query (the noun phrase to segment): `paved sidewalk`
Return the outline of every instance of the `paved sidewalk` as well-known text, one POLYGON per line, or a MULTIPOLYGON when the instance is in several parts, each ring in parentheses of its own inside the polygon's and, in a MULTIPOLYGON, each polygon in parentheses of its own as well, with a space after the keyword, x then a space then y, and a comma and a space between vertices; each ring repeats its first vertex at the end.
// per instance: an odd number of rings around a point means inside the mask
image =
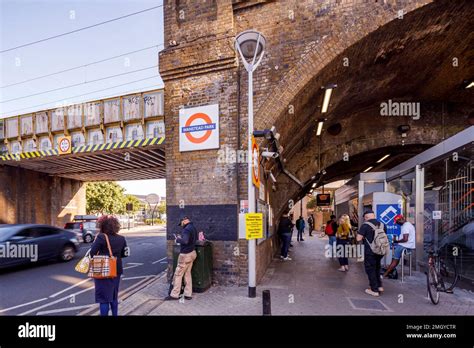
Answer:
POLYGON ((153 232, 159 230, 163 230, 166 234, 166 226, 164 225, 152 225, 154 226, 148 225, 139 225, 128 229, 126 225, 121 227, 120 233, 126 233, 124 234, 132 233, 149 232, 153 232))
POLYGON ((306 233, 304 242, 293 241, 294 246, 291 250, 292 261, 284 261, 274 259, 257 288, 257 298, 251 299, 247 297, 247 287, 230 287, 216 286, 201 294, 194 294, 191 301, 177 301, 163 302, 163 298, 167 295, 168 286, 165 275, 130 297, 120 305, 120 315, 262 315, 261 292, 266 289, 271 290, 272 315, 457 315, 474 314, 474 294, 468 290, 456 289, 454 294, 441 294, 440 305, 434 306, 427 297, 425 275, 415 271, 411 277, 406 277, 404 284, 399 280, 384 280, 385 293, 381 297, 375 298, 364 293, 364 289, 369 285, 362 264, 351 258, 348 273, 337 272, 338 261, 324 257, 324 247, 327 243, 327 238, 319 238, 317 232, 313 238, 306 233))

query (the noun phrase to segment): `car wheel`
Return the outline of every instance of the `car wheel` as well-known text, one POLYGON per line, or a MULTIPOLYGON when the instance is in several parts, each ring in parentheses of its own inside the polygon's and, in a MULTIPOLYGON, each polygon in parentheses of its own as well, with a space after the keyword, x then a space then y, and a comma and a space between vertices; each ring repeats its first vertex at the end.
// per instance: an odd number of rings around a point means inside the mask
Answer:
POLYGON ((93 239, 92 235, 88 234, 86 235, 85 235, 84 240, 86 243, 90 243, 94 240, 93 239))
POLYGON ((62 249, 60 255, 60 259, 65 262, 69 261, 73 259, 75 255, 75 250, 73 246, 69 245, 65 245, 62 249))

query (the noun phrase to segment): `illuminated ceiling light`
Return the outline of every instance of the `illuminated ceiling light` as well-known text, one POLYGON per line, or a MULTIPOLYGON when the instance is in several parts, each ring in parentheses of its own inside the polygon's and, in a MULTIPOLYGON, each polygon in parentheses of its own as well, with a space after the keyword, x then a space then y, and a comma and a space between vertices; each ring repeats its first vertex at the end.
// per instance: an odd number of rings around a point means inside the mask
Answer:
POLYGON ((363 171, 365 173, 369 171, 374 167, 372 166, 369 167, 363 171))
POLYGON ((474 81, 472 82, 471 82, 465 87, 466 89, 474 87, 474 81))
POLYGON ((321 119, 319 120, 318 121, 318 125, 316 135, 319 136, 321 135, 323 125, 324 121, 325 120, 321 119))
POLYGON ((313 183, 312 188, 315 188, 316 187, 316 183, 313 183))
POLYGON ((388 154, 379 159, 376 163, 380 163, 390 156, 390 154, 388 154))
POLYGON ((326 89, 325 90, 325 91, 321 113, 326 113, 328 109, 330 100, 332 94, 332 90, 338 86, 336 84, 332 84, 322 88, 326 89))

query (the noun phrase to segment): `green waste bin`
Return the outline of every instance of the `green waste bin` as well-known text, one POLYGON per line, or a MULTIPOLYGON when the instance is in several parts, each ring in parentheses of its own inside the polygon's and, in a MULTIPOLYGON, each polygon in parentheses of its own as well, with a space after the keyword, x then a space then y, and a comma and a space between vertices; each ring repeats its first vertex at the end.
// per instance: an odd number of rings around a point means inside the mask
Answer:
MULTIPOLYGON (((204 292, 211 286, 212 280, 212 269, 213 265, 212 258, 212 243, 207 241, 199 245, 196 245, 196 249, 197 257, 193 264, 192 273, 193 292, 200 293, 204 292)), ((174 245, 173 252, 173 270, 176 270, 177 262, 180 250, 180 245, 174 245)))

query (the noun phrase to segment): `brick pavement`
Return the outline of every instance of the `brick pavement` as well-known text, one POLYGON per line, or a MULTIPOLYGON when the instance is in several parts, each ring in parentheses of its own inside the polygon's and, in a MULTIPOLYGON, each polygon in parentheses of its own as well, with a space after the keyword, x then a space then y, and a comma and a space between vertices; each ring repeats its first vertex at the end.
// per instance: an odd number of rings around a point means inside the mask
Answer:
POLYGON ((201 294, 194 294, 193 300, 181 302, 162 302, 167 293, 168 285, 164 276, 126 300, 120 306, 121 315, 262 315, 261 292, 266 289, 271 290, 272 314, 277 315, 456 315, 474 314, 474 293, 458 288, 453 295, 441 294, 440 304, 436 306, 432 305, 426 294, 425 275, 415 271, 411 277, 406 277, 404 284, 399 280, 384 280, 385 293, 381 297, 375 298, 363 293, 368 283, 362 264, 350 258, 350 269, 348 273, 337 272, 338 264, 337 260, 327 259, 324 255, 324 247, 327 243, 327 238, 309 237, 306 232, 306 238, 304 242, 293 241, 294 246, 291 253, 293 260, 284 262, 275 258, 257 288, 257 298, 251 299, 247 297, 247 287, 229 286, 216 286, 201 294))

